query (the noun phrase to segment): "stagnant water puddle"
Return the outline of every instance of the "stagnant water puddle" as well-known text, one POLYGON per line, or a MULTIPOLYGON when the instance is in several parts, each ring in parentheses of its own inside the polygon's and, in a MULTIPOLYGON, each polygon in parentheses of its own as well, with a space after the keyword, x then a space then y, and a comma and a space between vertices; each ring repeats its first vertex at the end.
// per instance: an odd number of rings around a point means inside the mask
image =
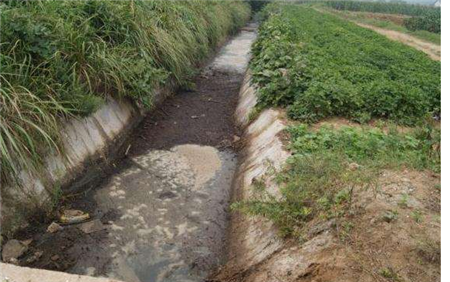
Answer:
POLYGON ((34 267, 58 270, 79 274, 117 278, 129 282, 178 281, 201 281, 224 262, 224 253, 230 193, 237 162, 236 145, 239 139, 240 131, 234 124, 233 114, 237 103, 239 89, 250 57, 250 47, 256 36, 255 26, 250 25, 229 41, 195 79, 196 88, 189 91, 182 91, 167 99, 158 109, 147 116, 133 135, 128 156, 118 163, 116 171, 107 177, 97 186, 70 201, 69 207, 86 211, 102 225, 88 234, 75 225, 65 227, 62 231, 52 234, 42 232, 34 237, 32 248, 35 252, 43 251, 42 257, 36 261, 29 257, 24 258, 23 264, 34 267))
MULTIPOLYGON (((108 238, 99 241, 94 252, 102 252, 112 259, 104 274, 131 282, 138 281, 199 281, 213 269, 220 265, 226 225, 227 207, 229 192, 236 164, 235 154, 230 151, 219 151, 213 147, 193 145, 179 145, 169 150, 152 150, 146 154, 130 158, 134 165, 111 177, 107 184, 97 190, 94 197, 99 210, 116 212, 120 216, 107 222, 109 226, 108 238)), ((89 256, 87 260, 80 260, 72 270, 77 273, 97 274, 97 269, 89 265, 96 265, 96 257, 89 256)))

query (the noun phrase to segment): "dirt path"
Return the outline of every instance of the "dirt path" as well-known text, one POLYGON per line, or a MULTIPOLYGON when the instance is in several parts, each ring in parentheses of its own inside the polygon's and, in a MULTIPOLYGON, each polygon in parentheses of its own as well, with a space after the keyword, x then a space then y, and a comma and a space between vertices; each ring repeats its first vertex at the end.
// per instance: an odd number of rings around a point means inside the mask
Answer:
POLYGON ((158 110, 147 116, 137 130, 129 148, 128 157, 115 164, 115 172, 104 179, 102 183, 68 203, 64 208, 80 209, 89 212, 102 229, 87 233, 78 225, 67 226, 59 232, 49 233, 42 230, 35 235, 30 246, 31 251, 20 263, 27 266, 66 271, 72 273, 117 278, 129 282, 172 281, 201 281, 224 261, 223 252, 228 217, 229 193, 237 164, 235 146, 239 138, 239 131, 234 124, 233 115, 237 102, 239 89, 249 60, 251 44, 256 36, 255 27, 250 25, 224 46, 216 58, 195 78, 195 89, 181 92, 165 101, 158 110), (43 256, 33 261, 33 255, 41 251, 43 256))
POLYGON ((421 40, 413 36, 396 31, 392 30, 383 29, 378 27, 373 26, 353 21, 354 23, 362 27, 370 29, 378 33, 383 35, 392 40, 398 41, 407 45, 408 45, 429 55, 431 59, 441 61, 441 46, 421 40))
POLYGON ((365 28, 370 29, 392 40, 397 41, 412 47, 429 55, 431 59, 439 61, 441 60, 441 46, 428 42, 419 39, 413 36, 393 30, 385 29, 366 24, 353 20, 347 18, 341 14, 323 9, 315 8, 318 12, 325 13, 340 17, 344 19, 352 22, 360 26, 365 28))

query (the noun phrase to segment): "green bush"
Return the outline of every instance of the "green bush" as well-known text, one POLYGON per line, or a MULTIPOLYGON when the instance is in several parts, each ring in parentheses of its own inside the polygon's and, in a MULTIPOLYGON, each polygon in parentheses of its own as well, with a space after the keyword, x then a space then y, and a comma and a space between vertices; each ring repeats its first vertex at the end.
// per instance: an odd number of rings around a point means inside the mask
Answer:
POLYGON ((11 180, 19 168, 30 166, 29 157, 39 162, 45 150, 57 148, 58 124, 60 119, 70 115, 84 116, 95 110, 103 101, 105 95, 117 95, 131 98, 148 107, 152 105, 153 91, 171 81, 182 83, 191 75, 196 65, 229 34, 245 24, 250 15, 250 7, 242 1, 195 0, 189 1, 130 0, 126 1, 58 1, 54 0, 18 1, 0 1, 1 24, 2 28, 0 62, 1 67, 0 80, 1 85, 0 146, 2 171, 2 182, 11 180))
POLYGON ((271 4, 263 11, 267 19, 260 27, 259 36, 253 47, 253 57, 251 63, 253 74, 253 82, 259 86, 259 106, 278 106, 287 107, 288 115, 294 119, 311 122, 332 116, 341 116, 361 122, 365 122, 373 118, 381 118, 390 119, 403 124, 412 125, 431 115, 440 115, 440 62, 431 61, 426 54, 397 42, 392 41, 377 33, 331 15, 320 13, 310 8, 293 5, 275 5, 271 4))

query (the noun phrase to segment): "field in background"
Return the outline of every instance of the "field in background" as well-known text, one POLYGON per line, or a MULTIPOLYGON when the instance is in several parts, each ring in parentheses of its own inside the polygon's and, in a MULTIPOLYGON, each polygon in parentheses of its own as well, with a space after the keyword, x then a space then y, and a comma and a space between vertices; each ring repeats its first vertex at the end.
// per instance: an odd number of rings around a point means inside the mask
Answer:
POLYGON ((441 33, 435 33, 424 30, 416 30, 412 31, 404 26, 404 20, 409 17, 404 15, 389 14, 366 12, 358 12, 342 10, 337 10, 324 7, 324 11, 330 12, 349 20, 368 25, 388 30, 391 30, 403 33, 428 42, 439 45, 441 44, 441 33))
POLYGON ((404 19, 403 24, 407 29, 412 31, 423 30, 435 33, 441 33, 441 9, 437 7, 418 5, 414 5, 403 3, 392 3, 370 2, 344 1, 328 1, 324 4, 334 9, 339 10, 355 11, 379 13, 407 15, 410 17, 404 19))

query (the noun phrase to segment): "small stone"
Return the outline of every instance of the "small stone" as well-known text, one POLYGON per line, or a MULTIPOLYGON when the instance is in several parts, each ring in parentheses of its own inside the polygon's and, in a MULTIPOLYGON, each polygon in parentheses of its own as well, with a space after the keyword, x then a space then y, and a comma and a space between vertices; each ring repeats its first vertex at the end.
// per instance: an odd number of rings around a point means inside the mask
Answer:
POLYGON ((55 261, 59 259, 60 258, 59 255, 53 255, 51 258, 52 261, 55 261))
POLYGON ((27 246, 28 246, 32 243, 33 239, 28 239, 21 242, 23 243, 23 244, 27 246))
POLYGON ((26 262, 28 263, 32 263, 36 261, 42 256, 43 252, 42 251, 38 251, 34 253, 31 257, 27 258, 26 262))
POLYGON ((84 212, 80 210, 65 210, 63 213, 64 216, 69 217, 73 217, 80 216, 84 214, 84 212))
POLYGON ((235 135, 233 137, 233 142, 237 142, 240 141, 241 138, 239 136, 235 135))
POLYGON ((9 240, 3 247, 2 253, 2 257, 3 261, 13 263, 28 250, 28 246, 17 240, 13 239, 14 240, 9 240))
POLYGON ((47 231, 47 232, 52 233, 54 233, 63 229, 63 227, 61 227, 58 223, 54 222, 53 222, 48 226, 47 231))
POLYGON ((88 234, 99 231, 100 231, 106 228, 105 227, 98 218, 94 220, 90 221, 82 224, 77 227, 85 233, 88 234))

